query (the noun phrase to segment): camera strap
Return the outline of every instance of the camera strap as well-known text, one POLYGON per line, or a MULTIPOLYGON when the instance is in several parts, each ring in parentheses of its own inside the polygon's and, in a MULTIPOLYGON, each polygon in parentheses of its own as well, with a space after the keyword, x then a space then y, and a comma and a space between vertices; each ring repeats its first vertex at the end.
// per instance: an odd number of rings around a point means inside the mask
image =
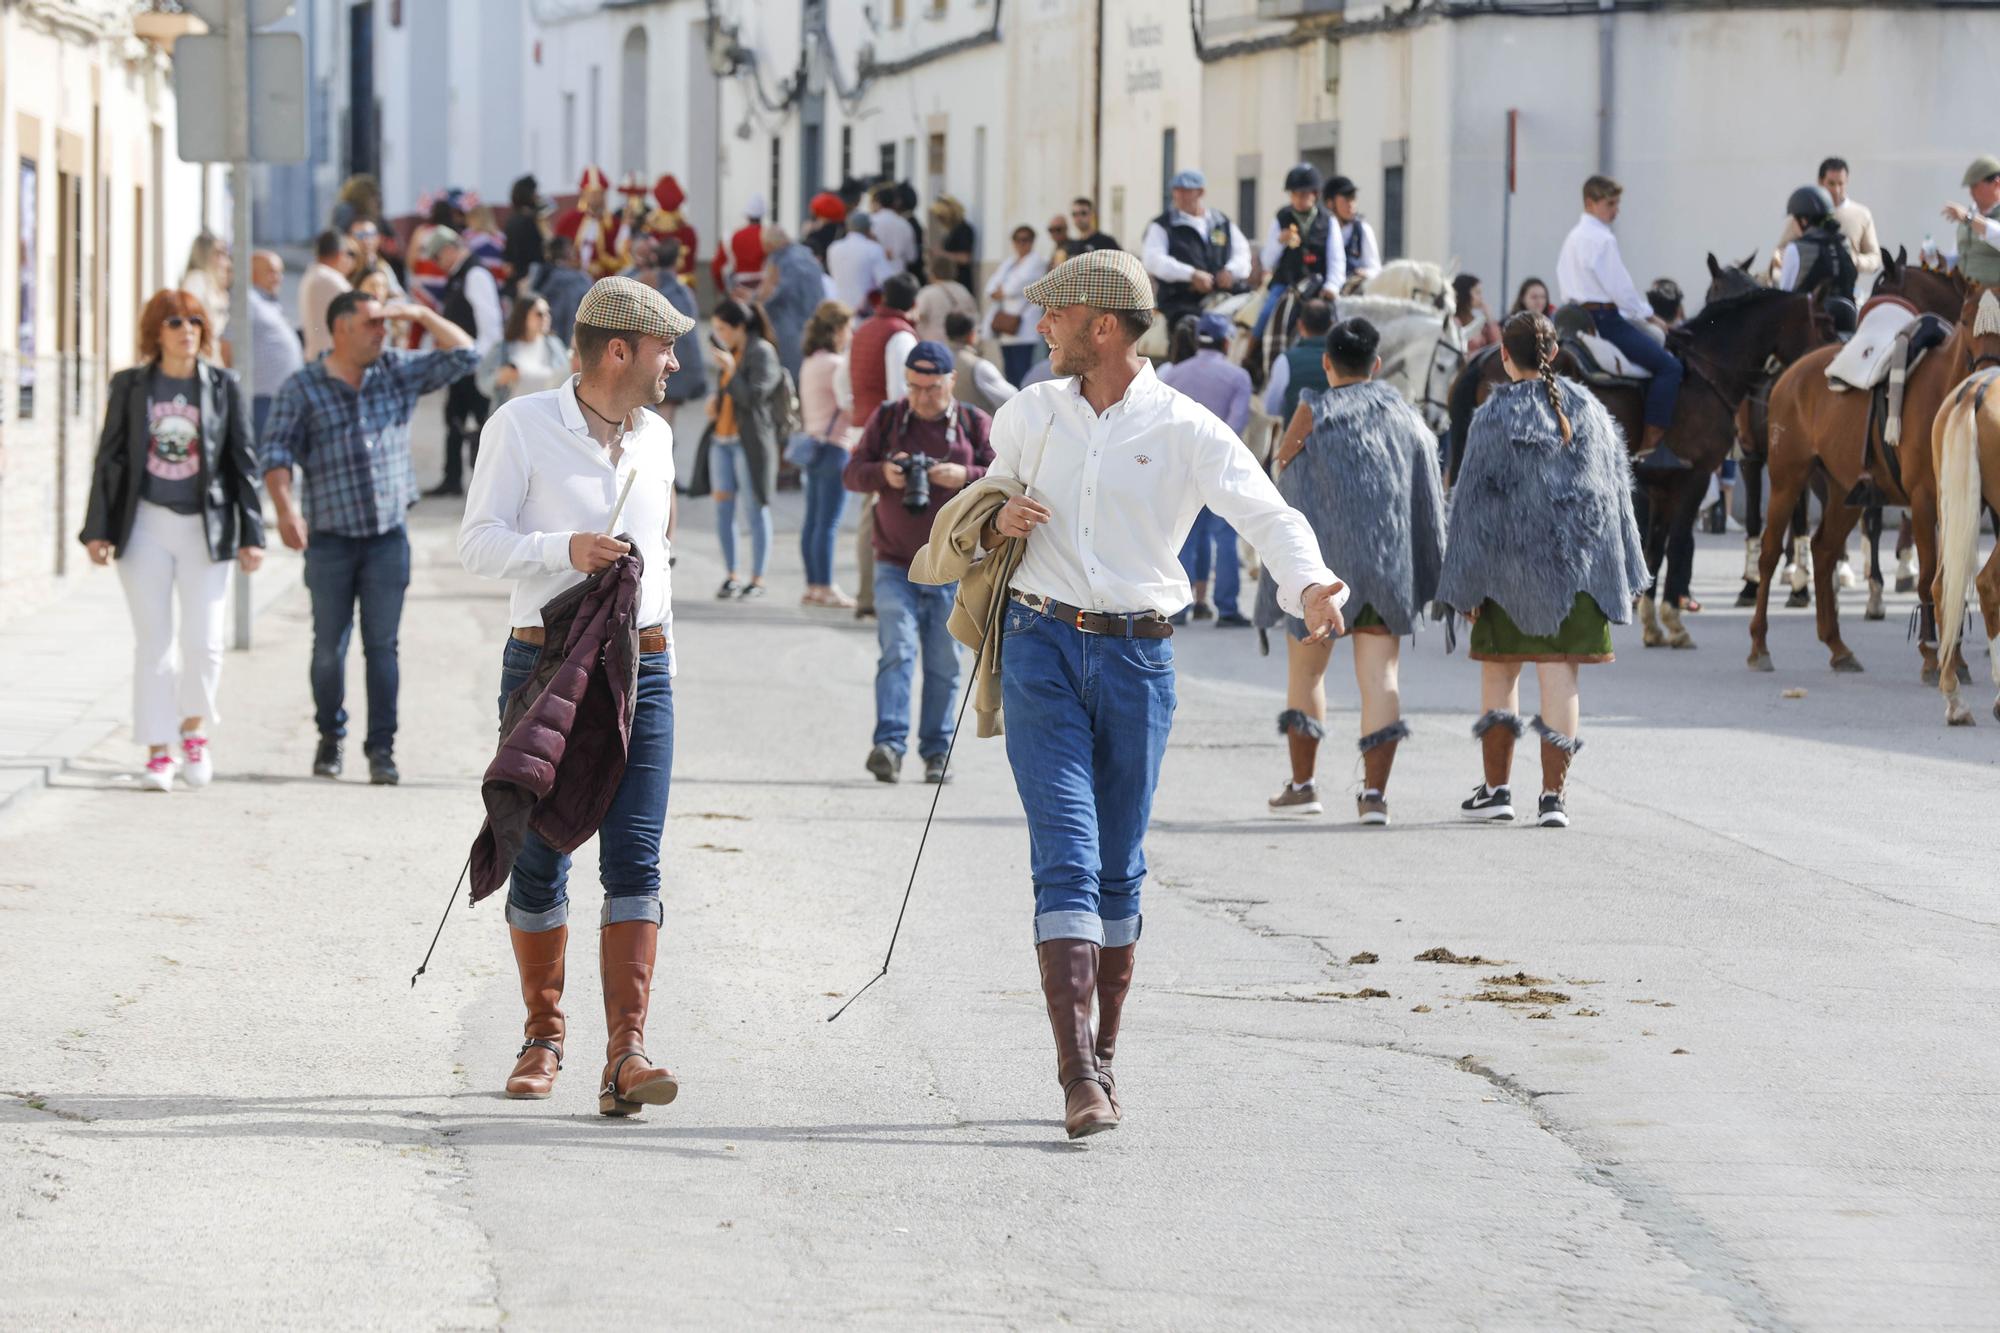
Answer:
MULTIPOLYGON (((951 452, 959 443, 965 443, 969 455, 973 452, 970 446, 969 433, 966 427, 966 404, 954 401, 948 414, 949 424, 946 441, 947 455, 942 461, 951 461, 951 452)), ((895 426, 894 439, 888 452, 892 457, 899 452, 907 452, 903 447, 914 411, 906 397, 897 404, 899 411, 895 426)))

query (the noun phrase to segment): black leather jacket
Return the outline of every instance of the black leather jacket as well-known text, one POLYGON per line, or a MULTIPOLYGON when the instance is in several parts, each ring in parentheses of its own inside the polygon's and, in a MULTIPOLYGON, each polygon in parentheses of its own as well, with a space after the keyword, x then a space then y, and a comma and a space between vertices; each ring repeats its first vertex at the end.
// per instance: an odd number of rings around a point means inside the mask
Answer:
MULTIPOLYGON (((217 561, 233 559, 239 547, 263 547, 262 485, 247 408, 236 373, 204 361, 196 366, 200 385, 202 514, 210 555, 217 561)), ((149 438, 148 391, 154 367, 151 363, 118 372, 110 380, 105 421, 96 456, 86 516, 79 541, 110 541, 121 557, 134 525, 149 438)))

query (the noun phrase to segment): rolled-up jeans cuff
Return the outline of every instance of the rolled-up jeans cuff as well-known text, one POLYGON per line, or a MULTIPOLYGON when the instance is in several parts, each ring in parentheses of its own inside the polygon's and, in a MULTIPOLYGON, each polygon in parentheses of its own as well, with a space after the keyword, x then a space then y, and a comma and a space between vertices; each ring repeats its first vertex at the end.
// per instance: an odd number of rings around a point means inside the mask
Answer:
POLYGON ((1115 948, 1133 945, 1139 939, 1142 929, 1143 915, 1135 915, 1128 918, 1101 921, 1104 948, 1115 948))
POLYGON ((1039 944, 1059 939, 1076 939, 1104 945, 1105 924, 1094 912, 1077 910, 1040 913, 1034 919, 1035 942, 1039 944))
POLYGON ((663 910, 660 898, 655 894, 644 894, 605 898, 601 915, 601 926, 637 921, 648 921, 656 925, 663 925, 663 910))
POLYGON ((556 929, 565 925, 569 914, 568 902, 562 902, 543 912, 530 912, 509 901, 506 906, 505 914, 509 926, 525 933, 541 933, 556 929))

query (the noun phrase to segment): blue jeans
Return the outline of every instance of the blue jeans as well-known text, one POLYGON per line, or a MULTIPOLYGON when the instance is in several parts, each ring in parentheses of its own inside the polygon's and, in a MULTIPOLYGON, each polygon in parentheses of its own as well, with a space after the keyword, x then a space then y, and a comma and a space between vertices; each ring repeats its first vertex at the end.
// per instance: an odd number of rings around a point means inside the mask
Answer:
POLYGON ((831 586, 833 582, 834 556, 837 534, 845 510, 847 493, 842 483, 842 475, 848 456, 846 448, 824 441, 817 441, 811 461, 803 471, 806 508, 801 537, 801 551, 807 584, 817 586, 831 586))
POLYGON ((1644 420, 1646 425, 1664 427, 1670 424, 1683 374, 1683 366, 1662 344, 1644 330, 1626 321, 1620 313, 1608 310, 1591 311, 1598 333, 1632 361, 1646 368, 1652 374, 1645 393, 1644 420))
POLYGON ((735 520, 740 504, 748 514, 752 541, 753 577, 761 578, 765 573, 773 531, 772 518, 768 504, 760 504, 755 497, 744 449, 738 441, 717 439, 710 444, 711 492, 715 497, 718 534, 726 568, 732 574, 738 571, 735 520))
POLYGON ((1172 640, 1093 636, 1013 602, 1006 609, 1002 655, 1002 680, 1007 752, 1029 826, 1037 944, 1054 939, 1084 939, 1112 948, 1132 944, 1141 932, 1140 893, 1146 871, 1143 841, 1176 704, 1172 640))
POLYGON ((1262 338, 1284 291, 1284 287, 1274 281, 1270 285, 1265 298, 1260 307, 1258 316, 1253 327, 1253 335, 1262 338))
MULTIPOLYGON (((673 751, 674 709, 669 654, 642 654, 636 677, 636 696, 625 772, 597 833, 600 877, 606 895, 600 925, 631 921, 663 922, 660 900, 660 850, 668 800, 673 751)), ((564 925, 568 919, 567 878, 571 860, 531 832, 513 868, 506 915, 509 925, 526 932, 543 932, 564 925)), ((507 698, 531 676, 541 649, 510 638, 503 653, 500 706, 503 717, 507 698)))
POLYGON ((252 398, 253 424, 253 445, 261 440, 264 426, 275 399, 275 395, 257 395, 252 398))
POLYGON ((1040 358, 1044 347, 1039 340, 1020 343, 1003 343, 1001 347, 1003 373, 1008 382, 1018 387, 1024 377, 1040 358))
POLYGON ((1204 507, 1200 512, 1179 554, 1179 560, 1191 582, 1208 582, 1213 573, 1212 603, 1221 615, 1232 616, 1239 615, 1240 563, 1237 535, 1226 520, 1204 507))
POLYGON ((368 720, 364 749, 371 754, 392 750, 396 731, 399 683, 398 634, 404 598, 410 576, 410 551, 406 529, 401 528, 365 539, 318 532, 310 533, 305 555, 304 581, 310 595, 313 629, 310 675, 317 727, 322 736, 338 739, 346 737, 345 666, 358 603, 365 673, 368 720))
POLYGON ((958 585, 931 586, 912 583, 905 567, 878 559, 875 565, 875 594, 880 652, 875 682, 876 724, 872 744, 888 746, 900 755, 907 750, 912 684, 921 647, 923 682, 918 733, 918 753, 926 759, 944 755, 951 746, 954 722, 952 708, 959 680, 958 646, 947 629, 958 585))

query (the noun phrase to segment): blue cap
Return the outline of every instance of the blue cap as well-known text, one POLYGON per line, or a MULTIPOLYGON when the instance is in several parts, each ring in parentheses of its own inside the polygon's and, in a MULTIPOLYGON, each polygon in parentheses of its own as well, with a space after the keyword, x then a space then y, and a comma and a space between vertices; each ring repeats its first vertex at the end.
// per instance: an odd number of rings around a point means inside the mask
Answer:
POLYGON ((1169 183, 1169 188, 1176 189, 1205 190, 1206 186, 1205 177, 1198 169, 1184 169, 1173 176, 1169 183))
POLYGON ((929 374, 949 374, 954 372, 955 364, 952 353, 944 344, 931 340, 917 342, 906 358, 905 369, 929 374))
POLYGON ((1196 335, 1199 342, 1218 347, 1226 347, 1233 333, 1231 321, 1224 315, 1211 311, 1200 315, 1197 322, 1196 335))

